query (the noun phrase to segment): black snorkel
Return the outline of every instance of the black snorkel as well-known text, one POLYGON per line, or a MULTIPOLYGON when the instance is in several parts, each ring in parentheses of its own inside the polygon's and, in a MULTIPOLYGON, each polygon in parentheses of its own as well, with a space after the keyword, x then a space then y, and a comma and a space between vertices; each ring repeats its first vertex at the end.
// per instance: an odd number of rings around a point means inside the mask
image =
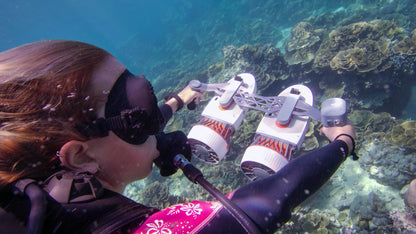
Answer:
POLYGON ((243 227, 248 233, 262 233, 257 226, 247 215, 242 209, 235 204, 205 179, 201 171, 190 163, 192 152, 186 136, 182 131, 176 131, 166 134, 162 132, 156 135, 157 141, 157 148, 161 154, 154 162, 159 169, 162 176, 169 176, 175 173, 180 168, 188 179, 192 182, 200 185, 211 195, 216 199, 221 202, 224 206, 231 214, 243 227))

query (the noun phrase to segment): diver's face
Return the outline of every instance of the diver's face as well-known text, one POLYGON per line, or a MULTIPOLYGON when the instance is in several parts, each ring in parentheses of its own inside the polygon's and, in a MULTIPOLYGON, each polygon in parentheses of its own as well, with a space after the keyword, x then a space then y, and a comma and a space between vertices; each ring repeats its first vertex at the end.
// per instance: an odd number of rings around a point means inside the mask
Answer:
MULTIPOLYGON (((94 153, 99 165, 99 170, 96 177, 106 186, 113 190, 120 192, 130 182, 147 177, 151 172, 154 159, 159 156, 159 152, 156 147, 156 140, 155 136, 149 136, 143 144, 137 145, 129 144, 121 139, 110 130, 108 137, 97 138, 87 141, 90 148, 94 153)), ((90 94, 102 100, 99 104, 96 112, 99 118, 104 116, 106 97, 119 76, 121 75, 126 68, 112 56, 109 56, 100 67, 94 71, 90 87, 90 94)))

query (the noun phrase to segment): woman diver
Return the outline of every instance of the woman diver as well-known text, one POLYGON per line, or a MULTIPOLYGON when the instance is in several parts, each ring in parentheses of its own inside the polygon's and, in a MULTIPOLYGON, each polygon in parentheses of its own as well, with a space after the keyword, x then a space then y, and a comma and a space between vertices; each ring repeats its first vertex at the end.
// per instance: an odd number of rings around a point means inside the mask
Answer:
MULTIPOLYGON (((82 42, 59 40, 49 40, 24 45, 0 53, 0 227, 4 230, 28 230, 28 218, 36 208, 26 197, 33 187, 42 187, 41 193, 45 193, 45 215, 35 223, 34 230, 46 233, 90 233, 94 232, 143 233, 214 233, 245 232, 244 228, 227 212, 219 202, 198 201, 176 205, 161 211, 135 202, 121 195, 127 184, 147 177, 151 172, 153 163, 159 156, 156 137, 173 113, 185 105, 201 98, 202 94, 187 87, 176 95, 172 95, 159 108, 151 85, 144 76, 131 74, 117 59, 104 50, 82 42)), ((267 178, 247 184, 228 195, 232 201, 243 210, 261 232, 272 233, 290 218, 291 209, 298 205, 325 183, 353 150, 355 132, 351 123, 342 127, 324 127, 320 130, 332 143, 320 149, 297 158, 277 173, 267 178)))

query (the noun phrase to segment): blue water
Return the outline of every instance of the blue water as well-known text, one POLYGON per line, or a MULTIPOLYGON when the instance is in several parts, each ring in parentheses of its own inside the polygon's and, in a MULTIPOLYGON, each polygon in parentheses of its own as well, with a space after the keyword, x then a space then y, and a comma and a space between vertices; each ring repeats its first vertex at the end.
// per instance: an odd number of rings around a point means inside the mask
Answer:
MULTIPOLYGON (((416 28, 416 0, 238 0, 117 0, 112 1, 100 0, 68 0, 64 1, 50 0, 37 1, 19 0, 0 0, 0 52, 23 44, 41 40, 56 39, 77 40, 93 44, 103 48, 113 54, 134 73, 143 74, 154 83, 156 91, 165 89, 172 86, 176 87, 182 78, 188 78, 201 73, 207 68, 223 60, 222 48, 230 45, 238 47, 245 45, 270 44, 280 49, 283 53, 292 28, 299 22, 304 21, 311 23, 314 29, 324 29, 328 33, 334 29, 357 22, 379 19, 394 22, 408 34, 416 28)), ((406 81, 414 87, 402 94, 410 93, 406 103, 392 103, 404 108, 398 113, 392 113, 395 117, 416 120, 416 91, 414 74, 406 74, 414 81, 406 81)), ((321 202, 326 200, 326 194, 342 193, 352 201, 362 195, 361 191, 350 191, 351 187, 371 192, 367 185, 360 187, 355 185, 361 182, 354 181, 344 190, 327 186, 321 202)), ((375 155, 379 158, 370 166, 372 172, 379 173, 383 167, 379 162, 392 164, 383 160, 385 152, 378 152, 387 149, 374 147, 369 143, 368 155, 375 155)), ((388 186, 381 185, 374 189, 387 203, 393 200, 390 195, 400 193, 388 186), (384 194, 378 190, 388 190, 389 194, 384 194)), ((400 171, 409 176, 416 175, 416 161, 403 162, 400 171)), ((365 84, 379 92, 373 95, 385 92, 384 83, 379 85, 371 81, 365 84)), ((356 164, 344 171, 354 171, 346 178, 354 177, 354 173, 363 173, 359 170, 360 165, 356 164)), ((360 139, 365 141, 367 126, 363 126, 359 133, 360 139)), ((411 155, 416 150, 403 149, 408 158, 416 158, 411 155)), ((399 198, 399 202, 389 204, 393 208, 401 206, 403 202, 399 198)), ((365 73, 350 79, 365 79, 365 73)), ((371 94, 361 102, 372 102, 371 94)), ((340 228, 350 228, 345 221, 340 228)), ((379 120, 375 125, 384 125, 383 121, 379 120)), ((312 84, 311 80, 305 79, 306 84, 312 84)), ((390 232, 379 228, 379 232, 390 232)), ((394 159, 395 164, 402 159, 394 159)), ((391 152, 397 152, 394 147, 391 152)))
MULTIPOLYGON (((57 39, 78 40, 93 44, 103 48, 115 55, 122 61, 128 62, 126 57, 119 51, 119 47, 126 45, 134 36, 143 46, 156 47, 165 40, 164 36, 172 32, 177 27, 186 23, 187 17, 197 18, 212 6, 217 1, 194 1, 190 2, 178 0, 167 1, 161 0, 154 0, 150 1, 140 0, 100 1, 87 1, 79 0, 57 1, 49 0, 37 2, 33 1, 19 0, 15 1, 0 1, 0 17, 1 21, 0 32, 0 50, 4 50, 27 43, 40 40, 57 39)), ((145 57, 150 55, 136 55, 145 57)))
POLYGON ((136 34, 140 34, 142 39, 147 42, 152 42, 165 33, 171 31, 163 20, 169 12, 174 11, 175 5, 174 1, 150 1, 136 1, 132 0, 112 1, 84 1, 80 0, 58 1, 54 1, 50 0, 38 2, 19 0, 17 1, 2 1, 0 4, 0 15, 2 22, 0 44, 0 49, 4 50, 21 44, 39 40, 52 39, 62 39, 79 40, 97 45, 113 53, 117 54, 117 47, 136 34))

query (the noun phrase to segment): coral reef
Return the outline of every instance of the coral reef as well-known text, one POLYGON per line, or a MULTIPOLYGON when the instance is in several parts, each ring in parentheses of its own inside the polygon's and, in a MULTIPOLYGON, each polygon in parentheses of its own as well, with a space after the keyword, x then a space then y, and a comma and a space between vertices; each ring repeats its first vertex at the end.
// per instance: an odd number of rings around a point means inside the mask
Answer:
POLYGON ((284 59, 282 54, 279 49, 270 44, 267 45, 257 45, 255 46, 245 45, 239 48, 232 46, 227 46, 223 48, 224 62, 224 69, 209 80, 217 82, 227 80, 236 74, 246 72, 251 73, 256 77, 257 85, 259 91, 273 86, 274 82, 278 80, 283 80, 287 79, 287 74, 284 72, 288 70, 286 61, 284 59))
POLYGON ((339 212, 338 210, 334 209, 323 211, 319 209, 299 208, 294 210, 294 212, 292 217, 290 221, 282 227, 279 231, 282 233, 320 233, 324 234, 331 233, 340 233, 343 226, 346 227, 350 226, 350 221, 348 218, 348 214, 344 212, 339 212))
POLYGON ((300 22, 292 28, 290 38, 285 47, 286 51, 285 58, 289 65, 300 64, 306 64, 311 62, 315 57, 316 52, 319 47, 323 30, 313 30, 311 24, 304 22, 300 22))
POLYGON ((389 47, 392 41, 404 39, 406 35, 403 29, 392 22, 388 21, 375 20, 370 22, 361 22, 352 24, 338 28, 330 32, 328 36, 322 43, 316 55, 313 66, 317 70, 331 68, 339 73, 348 72, 355 72, 362 73, 372 71, 382 71, 391 66, 382 64, 385 62, 390 54, 389 47))
POLYGON ((371 177, 376 179, 380 183, 399 189, 410 182, 414 178, 416 177, 416 153, 409 153, 404 149, 390 144, 384 141, 375 140, 373 141, 368 140, 368 141, 363 142, 362 146, 359 151, 360 157, 360 165, 367 170, 371 177))
POLYGON ((385 206, 385 202, 379 198, 377 194, 373 192, 369 194, 364 196, 359 196, 355 197, 351 205, 350 210, 350 216, 353 222, 355 230, 366 230, 375 231, 376 228, 378 230, 376 231, 391 232, 395 230, 391 227, 393 223, 389 215, 389 210, 385 206))
POLYGON ((392 143, 401 147, 409 149, 416 150, 416 121, 406 121, 398 125, 394 126, 392 130, 391 129, 390 139, 389 139, 392 143))
POLYGON ((403 40, 396 44, 392 49, 394 53, 397 53, 411 55, 416 55, 416 29, 414 30, 413 30, 410 37, 406 36, 403 40))
POLYGON ((161 183, 158 181, 154 181, 139 192, 136 198, 134 197, 133 196, 133 200, 134 198, 144 204, 155 207, 160 208, 164 208, 169 206, 173 204, 179 203, 184 201, 185 200, 181 198, 176 196, 169 193, 169 189, 167 185, 165 183, 161 183))

